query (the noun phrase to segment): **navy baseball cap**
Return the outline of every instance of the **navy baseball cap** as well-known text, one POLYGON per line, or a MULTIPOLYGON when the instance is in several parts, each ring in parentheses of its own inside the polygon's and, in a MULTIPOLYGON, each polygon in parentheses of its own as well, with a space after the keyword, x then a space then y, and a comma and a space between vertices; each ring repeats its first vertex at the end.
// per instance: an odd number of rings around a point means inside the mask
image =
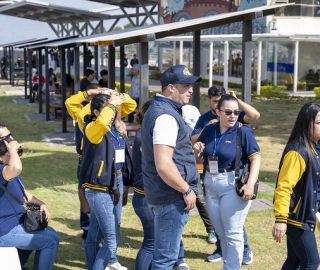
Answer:
POLYGON ((185 65, 176 65, 170 67, 164 71, 160 78, 160 80, 162 87, 164 87, 170 84, 188 84, 201 81, 203 77, 197 76, 192 76, 190 72, 185 65))

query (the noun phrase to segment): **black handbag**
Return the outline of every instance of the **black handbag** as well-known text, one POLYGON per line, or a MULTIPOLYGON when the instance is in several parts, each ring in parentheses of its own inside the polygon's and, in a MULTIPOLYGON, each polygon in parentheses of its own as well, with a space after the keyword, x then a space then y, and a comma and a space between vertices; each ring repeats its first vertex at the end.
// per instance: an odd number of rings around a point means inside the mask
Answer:
MULTIPOLYGON (((239 126, 237 132, 236 150, 235 167, 235 172, 236 192, 239 197, 243 196, 243 192, 239 192, 243 185, 247 183, 249 177, 250 171, 250 161, 248 160, 247 164, 245 164, 243 169, 243 173, 240 178, 240 164, 241 146, 242 132, 241 128, 241 124, 239 122, 239 126)), ((258 192, 259 184, 259 180, 258 178, 254 185, 254 194, 251 199, 252 200, 256 199, 258 192)))
MULTIPOLYGON (((7 189, 4 185, 0 184, 0 188, 1 188, 11 196, 14 200, 25 208, 25 211, 23 217, 25 231, 31 231, 44 230, 48 225, 48 223, 46 219, 46 215, 44 211, 40 211, 40 206, 33 204, 30 203, 26 204, 22 203, 12 192, 7 189)), ((20 187, 24 196, 28 202, 28 199, 23 189, 20 187)))

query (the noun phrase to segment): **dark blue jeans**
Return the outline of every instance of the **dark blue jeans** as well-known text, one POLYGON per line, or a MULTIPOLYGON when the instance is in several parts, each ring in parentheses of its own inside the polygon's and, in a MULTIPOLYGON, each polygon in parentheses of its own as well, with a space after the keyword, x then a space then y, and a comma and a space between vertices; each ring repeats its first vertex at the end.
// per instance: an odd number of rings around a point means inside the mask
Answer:
POLYGON ((189 211, 183 210, 186 206, 185 202, 182 200, 172 203, 160 205, 154 205, 148 204, 150 209, 154 216, 154 251, 152 263, 152 270, 172 270, 172 268, 178 260, 180 245, 185 224, 187 223, 189 215, 189 211))
MULTIPOLYGON (((89 228, 90 220, 89 222, 90 216, 91 215, 83 213, 80 208, 80 227, 83 231, 83 233, 81 236, 83 240, 86 240, 89 228)), ((77 175, 78 183, 78 188, 80 189, 82 186, 82 184, 79 178, 79 176, 81 165, 82 159, 79 158, 78 161, 77 175)))
POLYGON ((294 226, 287 224, 287 258, 282 267, 282 270, 292 270, 296 269, 305 270, 314 270, 318 269, 319 263, 319 255, 315 236, 314 232, 308 231, 303 230, 294 226))
MULTIPOLYGON (((141 247, 137 255, 135 263, 135 269, 143 270, 147 270, 151 269, 151 263, 153 258, 154 244, 154 217, 151 211, 148 206, 144 195, 139 195, 141 194, 134 193, 132 202, 135 212, 140 219, 143 227, 144 237, 141 247)), ((181 240, 180 245, 178 259, 175 264, 176 265, 183 263, 184 253, 184 246, 181 240)))

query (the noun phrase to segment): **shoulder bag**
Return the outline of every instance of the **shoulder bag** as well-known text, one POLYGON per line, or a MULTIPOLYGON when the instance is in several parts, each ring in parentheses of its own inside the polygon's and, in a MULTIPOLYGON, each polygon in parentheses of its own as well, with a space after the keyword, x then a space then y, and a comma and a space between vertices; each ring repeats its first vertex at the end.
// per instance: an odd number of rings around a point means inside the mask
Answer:
MULTIPOLYGON (((242 133, 242 129, 240 124, 239 122, 239 126, 237 132, 236 150, 235 167, 235 182, 236 192, 239 197, 243 196, 243 192, 239 192, 243 185, 247 183, 249 177, 250 171, 250 163, 249 159, 248 161, 244 166, 243 173, 241 177, 240 176, 240 161, 241 149, 242 133)), ((252 200, 256 199, 258 192, 259 183, 259 179, 258 178, 254 185, 254 194, 252 198, 250 199, 252 200)))
MULTIPOLYGON (((30 203, 26 204, 22 203, 12 192, 7 189, 4 185, 0 184, 0 188, 4 190, 6 192, 18 203, 23 206, 25 210, 23 219, 24 221, 24 227, 26 231, 32 231, 43 230, 48 226, 48 222, 47 222, 45 213, 44 211, 40 211, 40 206, 33 204, 30 203)), ((28 199, 23 189, 20 187, 25 198, 26 198, 27 201, 28 199)))

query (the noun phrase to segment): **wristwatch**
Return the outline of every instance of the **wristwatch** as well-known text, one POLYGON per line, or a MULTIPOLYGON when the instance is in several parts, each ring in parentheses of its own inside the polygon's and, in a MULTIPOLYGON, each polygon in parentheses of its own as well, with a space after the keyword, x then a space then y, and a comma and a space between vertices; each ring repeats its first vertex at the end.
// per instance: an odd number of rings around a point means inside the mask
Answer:
POLYGON ((191 192, 191 188, 189 187, 187 191, 183 193, 183 196, 186 196, 190 194, 191 192))

